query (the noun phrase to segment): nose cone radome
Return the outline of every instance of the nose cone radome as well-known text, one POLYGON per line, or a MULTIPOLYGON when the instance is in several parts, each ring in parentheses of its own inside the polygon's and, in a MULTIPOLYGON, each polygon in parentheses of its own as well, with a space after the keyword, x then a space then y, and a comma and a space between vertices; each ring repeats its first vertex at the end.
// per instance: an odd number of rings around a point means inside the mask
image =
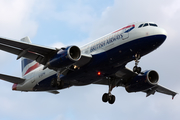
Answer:
POLYGON ((156 28, 158 29, 154 29, 154 34, 157 35, 161 35, 165 37, 166 38, 167 37, 167 33, 164 29, 160 28, 156 28))
POLYGON ((167 37, 167 33, 166 30, 162 29, 160 29, 160 34, 165 35, 163 36, 167 37))
POLYGON ((159 42, 161 44, 165 41, 167 37, 167 33, 164 29, 160 28, 155 28, 157 29, 153 29, 153 36, 155 36, 157 42, 159 42))

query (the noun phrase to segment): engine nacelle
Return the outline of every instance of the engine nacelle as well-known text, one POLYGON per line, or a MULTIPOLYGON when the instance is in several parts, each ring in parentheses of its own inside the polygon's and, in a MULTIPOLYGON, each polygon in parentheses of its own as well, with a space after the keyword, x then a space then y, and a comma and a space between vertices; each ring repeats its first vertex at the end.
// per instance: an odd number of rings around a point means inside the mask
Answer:
POLYGON ((159 79, 159 76, 157 72, 153 70, 150 70, 143 72, 145 74, 141 74, 134 77, 128 84, 128 85, 125 86, 126 91, 129 92, 137 92, 145 90, 150 88, 157 84, 159 79))
POLYGON ((62 68, 70 65, 78 61, 81 57, 81 49, 80 51, 79 47, 75 46, 69 46, 65 48, 58 51, 56 55, 47 63, 47 66, 50 68, 62 68))

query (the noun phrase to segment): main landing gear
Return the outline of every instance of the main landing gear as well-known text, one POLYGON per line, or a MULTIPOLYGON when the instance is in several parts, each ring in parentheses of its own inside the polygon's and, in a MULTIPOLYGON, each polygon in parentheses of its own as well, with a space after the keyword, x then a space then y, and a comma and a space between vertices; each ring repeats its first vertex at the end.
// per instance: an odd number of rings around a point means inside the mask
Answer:
POLYGON ((104 93, 102 97, 102 101, 104 102, 108 102, 107 101, 111 104, 113 104, 115 101, 115 96, 111 94, 112 89, 115 87, 115 79, 110 78, 112 77, 107 77, 107 78, 109 81, 109 88, 108 93, 104 93))
POLYGON ((55 79, 55 78, 51 80, 51 86, 53 87, 57 87, 59 89, 63 88, 64 85, 63 80, 62 82, 60 78, 61 72, 59 70, 57 73, 57 79, 55 79))
POLYGON ((141 57, 140 54, 135 54, 135 65, 133 69, 133 72, 137 72, 139 75, 141 72, 141 67, 139 67, 137 66, 141 57))
POLYGON ((63 88, 64 84, 63 81, 56 81, 58 80, 54 78, 54 79, 51 80, 51 87, 60 89, 63 88))

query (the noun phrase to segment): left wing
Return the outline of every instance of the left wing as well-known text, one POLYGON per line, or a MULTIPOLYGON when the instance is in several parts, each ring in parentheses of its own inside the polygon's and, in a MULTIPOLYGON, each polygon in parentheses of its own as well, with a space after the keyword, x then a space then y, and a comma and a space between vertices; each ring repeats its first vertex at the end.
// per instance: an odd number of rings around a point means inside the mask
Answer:
POLYGON ((177 93, 166 88, 159 85, 157 85, 157 87, 156 91, 162 93, 169 95, 172 95, 172 100, 174 97, 177 93))
MULTIPOLYGON (((137 74, 130 70, 126 68, 123 68, 121 69, 114 74, 113 77, 117 78, 116 79, 115 87, 116 86, 122 86, 126 87, 125 86, 124 84, 128 82, 130 80, 135 76, 137 76, 137 74)), ((159 92, 164 94, 171 95, 173 99, 174 97, 177 93, 168 89, 157 84, 152 87, 141 92, 145 92, 147 94, 146 97, 150 96, 151 95, 155 94, 155 92, 159 92)), ((109 81, 107 79, 103 79, 94 83, 95 84, 109 85, 109 81)))

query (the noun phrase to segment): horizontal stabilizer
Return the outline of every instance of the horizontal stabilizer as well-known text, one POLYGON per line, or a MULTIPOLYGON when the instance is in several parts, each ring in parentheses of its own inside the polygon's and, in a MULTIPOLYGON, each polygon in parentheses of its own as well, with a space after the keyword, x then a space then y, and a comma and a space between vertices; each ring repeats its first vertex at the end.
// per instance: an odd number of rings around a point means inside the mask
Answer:
POLYGON ((12 76, 1 74, 0 75, 0 79, 13 83, 18 84, 22 83, 26 80, 25 79, 12 76))

